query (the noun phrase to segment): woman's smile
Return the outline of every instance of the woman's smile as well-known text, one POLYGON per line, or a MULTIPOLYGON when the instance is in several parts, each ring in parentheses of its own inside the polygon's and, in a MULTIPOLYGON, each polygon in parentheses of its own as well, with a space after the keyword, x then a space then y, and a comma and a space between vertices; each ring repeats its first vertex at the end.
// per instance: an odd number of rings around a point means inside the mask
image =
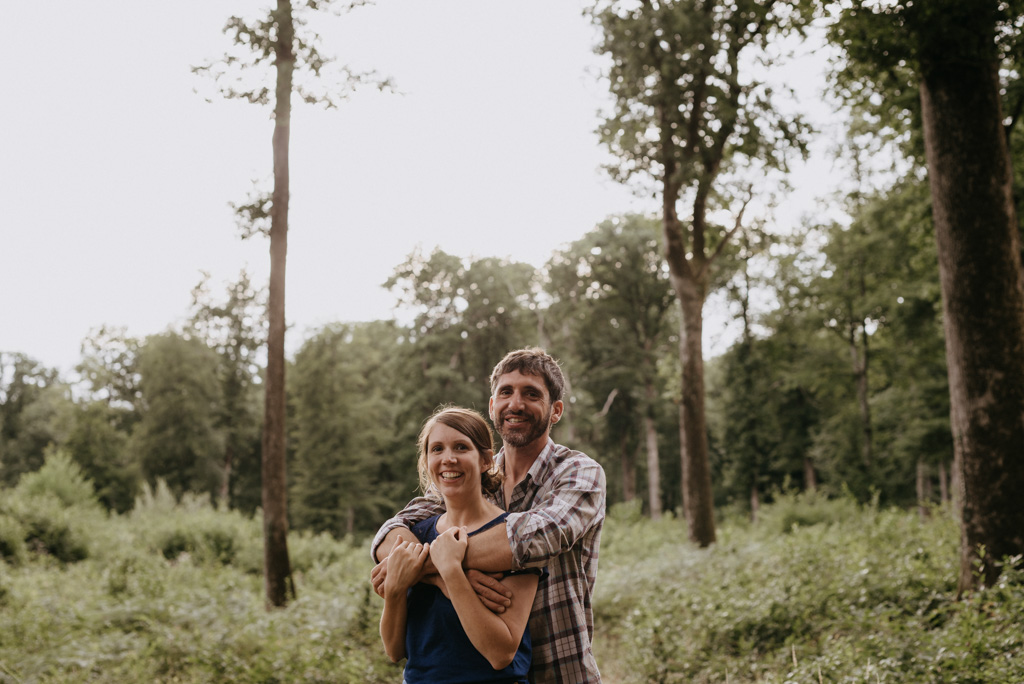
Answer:
POLYGON ((467 436, 455 429, 440 423, 432 428, 427 441, 428 470, 436 487, 443 493, 461 491, 463 484, 469 484, 474 490, 480 486, 480 477, 483 470, 481 453, 467 436))

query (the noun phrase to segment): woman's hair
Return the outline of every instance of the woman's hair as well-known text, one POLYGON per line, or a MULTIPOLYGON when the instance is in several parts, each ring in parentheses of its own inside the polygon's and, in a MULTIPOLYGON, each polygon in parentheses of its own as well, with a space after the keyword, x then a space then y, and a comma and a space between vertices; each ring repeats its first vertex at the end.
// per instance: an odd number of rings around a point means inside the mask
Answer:
POLYGON ((496 492, 502 481, 502 475, 496 468, 494 461, 494 446, 492 433, 485 419, 476 411, 458 407, 441 407, 425 422, 418 438, 418 448, 419 454, 417 462, 420 485, 423 493, 437 495, 437 490, 430 476, 427 463, 428 438, 434 426, 440 423, 456 430, 467 437, 480 454, 481 460, 481 487, 484 494, 496 492))

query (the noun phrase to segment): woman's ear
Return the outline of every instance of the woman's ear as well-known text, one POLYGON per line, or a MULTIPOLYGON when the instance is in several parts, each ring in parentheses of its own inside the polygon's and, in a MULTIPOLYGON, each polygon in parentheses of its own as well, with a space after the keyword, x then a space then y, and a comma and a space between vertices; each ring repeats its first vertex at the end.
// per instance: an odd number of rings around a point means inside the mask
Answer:
POLYGON ((493 451, 489 449, 481 450, 481 468, 482 472, 490 471, 494 464, 494 458, 493 451))

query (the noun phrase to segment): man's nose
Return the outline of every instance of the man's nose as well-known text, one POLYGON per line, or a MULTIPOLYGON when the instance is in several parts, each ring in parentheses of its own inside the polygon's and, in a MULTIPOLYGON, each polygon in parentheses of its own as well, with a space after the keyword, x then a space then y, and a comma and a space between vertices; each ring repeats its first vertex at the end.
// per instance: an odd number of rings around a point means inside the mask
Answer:
POLYGON ((509 408, 513 410, 520 410, 524 405, 521 394, 517 392, 513 392, 509 400, 509 408))

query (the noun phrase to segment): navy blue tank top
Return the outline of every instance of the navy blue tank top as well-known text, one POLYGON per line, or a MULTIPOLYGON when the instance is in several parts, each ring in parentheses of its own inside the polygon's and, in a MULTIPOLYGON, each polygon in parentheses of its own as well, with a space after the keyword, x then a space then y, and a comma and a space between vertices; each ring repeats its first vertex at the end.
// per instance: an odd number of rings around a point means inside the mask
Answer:
MULTIPOLYGON (((442 684, 475 683, 516 684, 526 681, 532 655, 530 635, 527 626, 512 664, 501 670, 495 670, 481 653, 473 646, 462 625, 451 601, 435 586, 417 583, 409 591, 407 604, 406 653, 408 658, 404 673, 406 684, 442 684)), ((438 537, 436 526, 439 515, 427 519, 413 526, 412 530, 422 544, 431 542, 438 537)), ((470 537, 503 522, 508 514, 503 513, 471 533, 470 537)))

